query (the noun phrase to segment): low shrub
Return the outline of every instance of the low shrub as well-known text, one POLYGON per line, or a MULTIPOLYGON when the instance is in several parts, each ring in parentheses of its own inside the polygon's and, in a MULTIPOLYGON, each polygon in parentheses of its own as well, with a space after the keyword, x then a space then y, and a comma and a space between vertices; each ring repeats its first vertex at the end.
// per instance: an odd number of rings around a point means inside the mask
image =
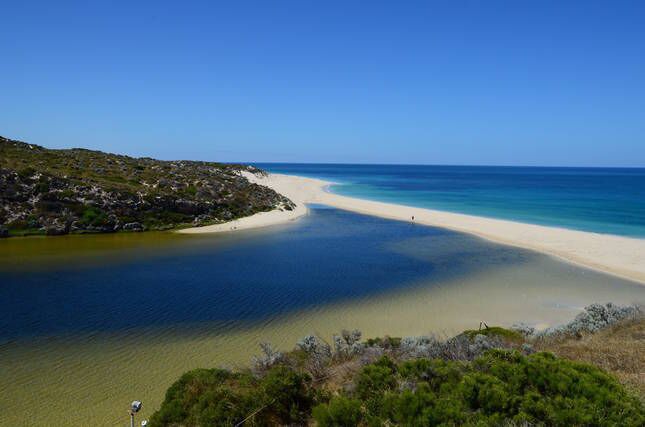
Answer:
POLYGON ((84 225, 95 226, 99 226, 103 225, 107 222, 108 218, 105 212, 98 208, 94 207, 87 207, 83 212, 81 218, 79 222, 84 225))
MULTIPOLYGON (((641 400, 621 385, 614 376, 591 364, 557 357, 548 352, 535 352, 520 332, 496 327, 468 331, 443 341, 430 337, 385 338, 362 341, 360 331, 344 331, 334 337, 333 348, 322 339, 313 335, 303 338, 292 352, 279 353, 267 345, 262 345, 263 355, 256 359, 254 369, 236 373, 217 369, 192 371, 184 375, 168 390, 164 403, 151 419, 152 426, 205 425, 236 425, 242 422, 247 426, 286 425, 353 426, 409 425, 415 426, 454 425, 487 426, 492 425, 601 426, 607 425, 636 426, 645 425, 645 409, 641 400)), ((631 359, 638 359, 638 337, 642 330, 634 326, 625 330, 635 343, 631 359)), ((549 335, 542 335, 537 348, 544 350, 549 335)), ((635 360, 630 369, 641 373, 639 362, 635 360)), ((628 311, 610 308, 612 314, 628 311)))
POLYGON ((219 369, 199 369, 188 372, 170 387, 160 408, 150 419, 150 425, 157 426, 190 425, 200 426, 221 425, 232 426, 244 421, 244 425, 257 426, 302 423, 310 416, 313 399, 313 392, 310 386, 310 377, 279 365, 268 371, 265 377, 258 379, 249 372, 234 373, 219 369))
POLYGON ((501 338, 507 340, 511 342, 524 342, 524 337, 521 333, 517 331, 495 326, 476 330, 467 330, 463 332, 463 335, 467 336, 468 338, 473 339, 478 335, 483 335, 489 337, 496 337, 501 338))
POLYGON ((366 341, 366 346, 371 347, 375 346, 384 348, 389 349, 398 349, 401 344, 402 338, 398 337, 392 337, 386 336, 382 338, 379 337, 375 338, 371 338, 366 341))
POLYGON ((364 367, 357 377, 355 390, 344 393, 313 409, 315 418, 321 426, 340 425, 335 421, 347 416, 359 420, 357 424, 382 425, 497 425, 505 423, 530 423, 552 425, 606 425, 641 426, 645 421, 642 404, 627 392, 613 377, 593 366, 557 358, 550 353, 537 353, 527 357, 516 351, 502 350, 491 350, 472 362, 461 362, 421 359, 405 362, 397 366, 381 359, 377 363, 364 367), (356 412, 356 399, 362 402, 360 416, 356 412))
POLYGON ((342 427, 358 425, 362 418, 362 413, 361 409, 362 403, 360 400, 347 398, 343 396, 336 397, 327 405, 322 405, 318 406, 313 409, 313 417, 321 427, 342 427))

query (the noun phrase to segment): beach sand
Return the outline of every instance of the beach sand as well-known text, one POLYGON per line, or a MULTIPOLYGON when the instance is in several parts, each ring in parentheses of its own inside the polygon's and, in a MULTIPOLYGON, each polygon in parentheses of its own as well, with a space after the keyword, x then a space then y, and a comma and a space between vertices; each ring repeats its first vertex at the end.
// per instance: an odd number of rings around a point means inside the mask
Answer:
POLYGON ((366 200, 332 194, 325 189, 333 183, 317 179, 271 173, 267 176, 257 176, 250 173, 243 173, 250 181, 269 187, 291 199, 298 206, 294 210, 265 212, 223 224, 185 229, 180 233, 203 233, 231 231, 263 227, 295 220, 307 213, 306 203, 316 203, 354 212, 396 220, 411 222, 414 215, 414 223, 444 228, 471 234, 496 242, 529 249, 554 256, 566 261, 645 284, 645 239, 641 239, 537 225, 400 205, 366 200))

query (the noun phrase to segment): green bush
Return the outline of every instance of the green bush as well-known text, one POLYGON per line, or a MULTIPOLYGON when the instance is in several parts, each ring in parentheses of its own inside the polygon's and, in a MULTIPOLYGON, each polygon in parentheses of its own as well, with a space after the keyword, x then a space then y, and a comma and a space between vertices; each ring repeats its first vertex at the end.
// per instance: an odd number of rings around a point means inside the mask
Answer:
POLYGON ((217 369, 200 369, 185 374, 168 390, 162 406, 151 418, 151 426, 193 425, 198 426, 222 425, 231 426, 244 420, 246 426, 285 425, 306 425, 314 419, 319 426, 371 426, 390 425, 413 426, 463 425, 476 426, 518 425, 577 426, 645 426, 644 409, 642 403, 623 388, 613 377, 594 366, 557 358, 548 352, 525 356, 514 350, 490 350, 472 362, 418 359, 397 363, 385 356, 361 368, 353 377, 353 385, 333 395, 322 386, 317 390, 309 376, 300 372, 302 363, 271 367, 260 379, 248 372, 234 373, 217 369))
POLYGON ((364 420, 369 424, 420 425, 498 425, 507 422, 519 423, 524 422, 558 426, 579 425, 608 425, 639 426, 645 423, 642 404, 627 392, 615 379, 598 368, 585 364, 559 359, 548 353, 539 353, 526 357, 515 351, 493 350, 471 363, 421 359, 407 362, 393 367, 381 358, 376 364, 365 366, 358 376, 355 391, 331 399, 328 404, 317 407, 314 416, 321 425, 337 425, 334 420, 349 416, 364 420), (360 417, 356 412, 357 404, 352 399, 360 400, 360 417))
POLYGON ((264 414, 270 414, 271 418, 277 419, 284 423, 295 423, 307 419, 313 402, 313 399, 310 387, 311 378, 307 375, 297 373, 286 367, 279 366, 270 370, 261 382, 261 390, 264 396, 264 401, 268 402, 268 407, 264 414))
POLYGON ((397 384, 394 374, 396 370, 396 366, 388 357, 383 357, 375 363, 364 367, 358 376, 356 383, 356 393, 362 400, 367 400, 384 393, 385 391, 393 389, 397 384))
POLYGON ((183 190, 183 194, 190 197, 194 197, 197 193, 197 189, 194 185, 190 185, 183 190))
POLYGON ((28 179, 32 177, 36 172, 34 168, 29 166, 17 171, 18 176, 22 179, 28 179))
POLYGON ((277 425, 301 423, 309 417, 313 400, 309 377, 284 367, 274 367, 260 380, 247 372, 235 373, 219 369, 198 369, 185 374, 169 388, 160 409, 151 416, 150 424, 154 426, 189 425, 202 426, 218 425, 231 426, 245 420, 245 425, 254 426, 277 425))
POLYGON ((108 219, 106 214, 101 209, 94 207, 87 207, 83 212, 80 221, 80 223, 84 225, 97 226, 105 225, 108 219))
POLYGON ((215 423, 221 425, 231 425, 243 419, 256 409, 256 386, 254 378, 246 373, 233 373, 219 369, 196 369, 185 374, 168 389, 163 403, 160 409, 152 416, 150 421, 152 425, 170 425, 177 424, 200 425, 211 425, 215 423))
POLYGON ((390 347, 395 349, 400 347, 401 339, 400 337, 392 337, 386 336, 382 338, 378 337, 376 338, 371 338, 366 341, 366 345, 369 347, 377 346, 389 349, 390 347))
POLYGON ((313 410, 313 417, 320 427, 341 427, 358 425, 362 418, 361 407, 361 401, 357 399, 352 399, 341 396, 333 399, 328 405, 322 405, 316 406, 313 410))
POLYGON ((494 326, 478 330, 465 330, 462 334, 472 339, 477 335, 482 335, 492 337, 498 337, 511 342, 523 342, 524 338, 520 332, 503 328, 501 327, 494 326))

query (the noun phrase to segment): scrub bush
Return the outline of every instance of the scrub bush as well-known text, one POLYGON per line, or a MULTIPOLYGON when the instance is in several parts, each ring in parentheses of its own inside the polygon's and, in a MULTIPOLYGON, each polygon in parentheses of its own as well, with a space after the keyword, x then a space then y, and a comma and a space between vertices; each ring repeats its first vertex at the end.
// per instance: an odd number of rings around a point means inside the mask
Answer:
POLYGON ((362 404, 361 400, 348 398, 340 396, 333 399, 328 405, 318 406, 313 410, 313 416, 320 427, 342 427, 358 425, 362 418, 361 408, 362 404))
MULTIPOLYGON (((645 426, 645 409, 642 402, 621 385, 615 377, 594 365, 557 357, 547 352, 535 352, 519 331, 492 327, 480 330, 467 331, 443 342, 433 337, 385 338, 360 342, 360 331, 343 332, 334 338, 334 348, 316 336, 304 337, 291 352, 279 353, 267 345, 262 346, 264 355, 253 371, 231 372, 218 369, 200 369, 185 374, 168 391, 161 407, 150 420, 152 426, 235 425, 243 421, 245 426, 286 425, 311 425, 314 421, 320 426, 433 426, 437 425, 496 426, 544 425, 549 426, 645 426)), ((634 351, 622 357, 634 359, 629 368, 642 373, 639 362, 642 322, 621 326, 634 343, 634 351)), ((601 306, 587 311, 583 322, 610 323, 628 311, 601 306)), ((542 335, 538 348, 544 350, 546 341, 542 335)), ((607 332, 626 340, 613 328, 607 332)), ((604 340, 608 339, 602 332, 597 335, 604 340)), ((602 353, 613 354, 603 346, 602 353)))
POLYGON ((594 333, 598 331, 630 318, 633 319, 643 315, 643 307, 638 305, 622 306, 618 306, 612 303, 608 303, 604 305, 600 304, 592 304, 584 308, 584 311, 577 315, 574 320, 564 325, 547 329, 536 334, 539 337, 543 338, 553 336, 566 336, 571 335, 576 336, 580 336, 584 334, 594 333))
POLYGON ((258 379, 248 372, 234 373, 219 369, 199 369, 188 372, 169 388, 160 409, 151 417, 150 424, 154 426, 171 426, 178 425, 205 426, 216 425, 233 426, 245 420, 244 425, 255 426, 300 424, 306 421, 309 417, 313 400, 313 394, 310 384, 310 378, 283 366, 277 366, 268 371, 265 377, 258 379))
POLYGON ((421 359, 405 362, 397 366, 388 360, 382 359, 375 364, 364 367, 357 377, 355 390, 333 398, 329 403, 317 406, 314 410, 314 417, 321 426, 339 425, 336 420, 350 417, 368 425, 497 425, 505 423, 530 423, 560 426, 577 425, 608 425, 639 426, 645 423, 642 404, 632 396, 611 376, 593 366, 557 358, 549 353, 537 353, 527 357, 516 351, 502 350, 491 350, 472 362, 463 362, 421 359), (362 402, 360 416, 356 412, 356 403, 356 398, 362 402))
POLYGON ((495 326, 483 328, 479 330, 467 330, 462 333, 473 340, 477 335, 482 335, 488 337, 496 337, 507 340, 511 342, 523 342, 524 336, 518 331, 495 326))

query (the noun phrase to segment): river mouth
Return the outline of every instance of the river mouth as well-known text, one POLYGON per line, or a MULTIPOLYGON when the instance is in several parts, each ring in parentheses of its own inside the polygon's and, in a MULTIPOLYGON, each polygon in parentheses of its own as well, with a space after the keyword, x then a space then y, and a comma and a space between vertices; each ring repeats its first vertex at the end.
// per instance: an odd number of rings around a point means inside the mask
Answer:
POLYGON ((400 336, 432 333, 446 335, 477 326, 482 319, 489 324, 509 325, 520 320, 540 326, 562 323, 572 318, 584 305, 595 302, 635 303, 645 301, 644 286, 561 262, 533 252, 494 244, 477 238, 445 230, 360 215, 313 205, 309 215, 294 223, 270 229, 206 236, 181 236, 171 233, 107 236, 77 236, 49 239, 11 239, 0 243, 0 288, 0 361, 2 390, 0 424, 43 425, 116 424, 123 420, 127 403, 136 398, 144 401, 143 417, 149 416, 160 403, 166 388, 183 372, 196 367, 245 366, 263 340, 287 350, 305 334, 317 333, 327 337, 343 328, 360 328, 366 337, 384 335, 400 336))

